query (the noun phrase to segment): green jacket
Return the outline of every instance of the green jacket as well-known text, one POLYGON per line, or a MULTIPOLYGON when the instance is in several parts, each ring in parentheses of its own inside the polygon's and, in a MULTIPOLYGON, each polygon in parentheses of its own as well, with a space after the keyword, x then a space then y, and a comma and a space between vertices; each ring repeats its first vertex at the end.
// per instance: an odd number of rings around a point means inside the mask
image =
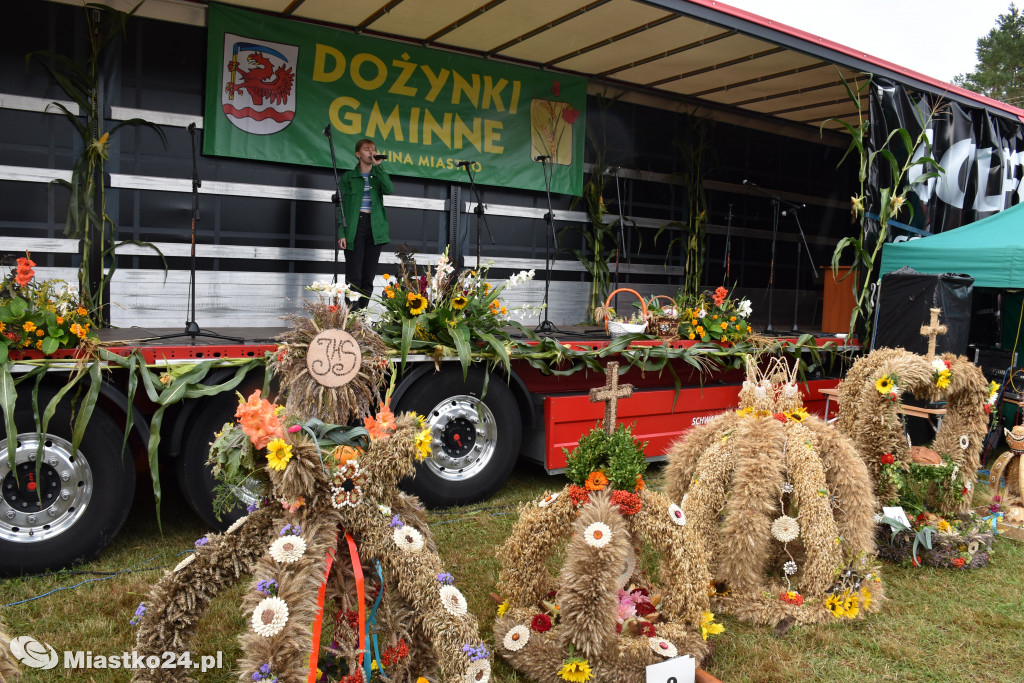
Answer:
MULTIPOLYGON (((340 190, 342 194, 342 208, 347 227, 337 226, 337 239, 344 237, 347 241, 347 251, 354 248, 356 230, 364 187, 364 180, 357 164, 355 169, 347 171, 339 180, 340 190)), ((379 245, 390 243, 390 236, 385 207, 383 203, 383 195, 393 193, 394 187, 388 174, 380 165, 372 166, 370 173, 371 225, 374 243, 379 245)))

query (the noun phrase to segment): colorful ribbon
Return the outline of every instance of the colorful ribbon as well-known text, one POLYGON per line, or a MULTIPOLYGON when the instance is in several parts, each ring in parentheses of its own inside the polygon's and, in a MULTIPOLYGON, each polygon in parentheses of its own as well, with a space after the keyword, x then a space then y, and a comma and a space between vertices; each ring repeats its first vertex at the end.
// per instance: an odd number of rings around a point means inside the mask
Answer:
POLYGON ((991 523, 992 530, 994 534, 999 534, 1000 532, 998 529, 998 520, 1004 517, 1004 513, 1000 512, 997 512, 982 518, 982 521, 990 521, 991 523))
MULTIPOLYGON (((384 585, 381 567, 378 561, 374 560, 375 567, 379 578, 379 590, 374 604, 366 620, 365 627, 365 633, 360 633, 360 640, 364 642, 368 641, 372 641, 372 648, 373 660, 377 661, 381 673, 384 673, 384 665, 381 658, 378 643, 378 638, 376 630, 377 620, 377 611, 382 601, 384 590, 384 585), (370 631, 371 627, 374 627, 371 639, 370 631)), ((371 674, 371 658, 365 658, 363 666, 364 666, 365 680, 369 682, 371 674)))
MULTIPOLYGON (((358 640, 359 662, 362 666, 365 660, 367 673, 369 672, 369 658, 363 658, 366 651, 365 630, 366 623, 365 602, 365 583, 360 558, 353 537, 346 531, 345 536, 347 542, 352 563, 354 579, 356 584, 358 619, 358 640)), ((365 680, 369 680, 368 674, 365 680)))

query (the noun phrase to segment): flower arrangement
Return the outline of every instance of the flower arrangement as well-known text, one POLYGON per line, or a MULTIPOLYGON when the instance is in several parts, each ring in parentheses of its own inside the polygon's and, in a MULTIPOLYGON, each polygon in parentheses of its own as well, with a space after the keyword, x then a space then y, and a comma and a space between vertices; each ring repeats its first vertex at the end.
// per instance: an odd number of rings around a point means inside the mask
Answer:
POLYGON ((488 280, 488 269, 456 271, 445 252, 434 267, 419 268, 410 252, 402 250, 396 252, 401 262, 397 277, 387 273, 383 276, 386 284, 379 298, 382 310, 378 331, 400 350, 404 360, 411 348, 420 348, 433 355, 445 348, 455 351, 466 369, 475 346, 482 345, 507 364, 509 336, 504 328, 512 326, 527 334, 521 324, 509 318, 509 309, 500 298, 503 292, 532 280, 536 271, 521 271, 495 287, 488 280))
POLYGON ((589 494, 607 490, 611 492, 612 502, 624 514, 634 514, 640 507, 639 493, 645 486, 643 475, 648 464, 644 454, 647 442, 637 443, 629 427, 619 424, 611 434, 596 427, 580 438, 577 446, 571 452, 563 448, 567 463, 565 473, 570 482, 570 496, 577 505, 589 501, 589 494))
POLYGON ((0 283, 0 362, 4 362, 14 350, 36 350, 48 355, 60 348, 73 348, 89 337, 96 338, 88 310, 82 306, 76 287, 61 280, 37 280, 34 272, 35 263, 27 255, 17 259, 17 264, 0 283))
POLYGON ((951 362, 945 359, 937 358, 932 361, 933 375, 933 380, 937 389, 944 390, 950 386, 951 376, 951 362))
POLYGON ((720 286, 713 293, 703 292, 695 296, 686 296, 680 291, 676 297, 676 308, 680 313, 679 334, 684 339, 706 342, 728 343, 742 341, 750 336, 752 329, 748 319, 752 312, 751 302, 747 298, 737 301, 729 297, 729 290, 720 286))
MULTIPOLYGON (((983 518, 972 512, 946 518, 930 511, 924 511, 911 519, 909 526, 889 517, 881 517, 877 529, 879 558, 916 567, 927 566, 936 568, 973 569, 987 566, 990 560, 995 529, 990 526, 997 512, 983 518)), ((992 505, 998 510, 998 502, 992 505)))

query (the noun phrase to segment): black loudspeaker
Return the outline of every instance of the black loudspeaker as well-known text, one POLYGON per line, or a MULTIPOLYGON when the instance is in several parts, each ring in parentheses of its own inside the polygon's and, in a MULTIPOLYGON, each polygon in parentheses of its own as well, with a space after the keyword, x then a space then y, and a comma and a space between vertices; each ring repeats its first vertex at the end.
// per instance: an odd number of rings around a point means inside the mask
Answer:
POLYGON ((907 266, 882 276, 872 348, 901 347, 911 352, 924 355, 928 348, 928 338, 920 333, 922 326, 930 323, 930 308, 941 308, 939 323, 947 327, 947 333, 938 335, 936 342, 936 354, 950 352, 960 356, 966 354, 971 317, 973 277, 965 274, 950 273, 934 274, 920 273, 907 266))

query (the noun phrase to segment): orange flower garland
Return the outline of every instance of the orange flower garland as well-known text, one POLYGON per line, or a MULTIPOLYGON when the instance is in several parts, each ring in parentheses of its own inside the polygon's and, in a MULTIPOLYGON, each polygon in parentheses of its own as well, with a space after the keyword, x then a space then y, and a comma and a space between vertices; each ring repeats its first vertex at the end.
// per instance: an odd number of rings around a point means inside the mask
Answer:
POLYGON ((240 402, 235 414, 241 429, 246 434, 257 449, 264 449, 273 438, 283 438, 284 434, 282 425, 275 414, 276 406, 265 399, 261 399, 261 389, 256 389, 245 402, 240 402))

